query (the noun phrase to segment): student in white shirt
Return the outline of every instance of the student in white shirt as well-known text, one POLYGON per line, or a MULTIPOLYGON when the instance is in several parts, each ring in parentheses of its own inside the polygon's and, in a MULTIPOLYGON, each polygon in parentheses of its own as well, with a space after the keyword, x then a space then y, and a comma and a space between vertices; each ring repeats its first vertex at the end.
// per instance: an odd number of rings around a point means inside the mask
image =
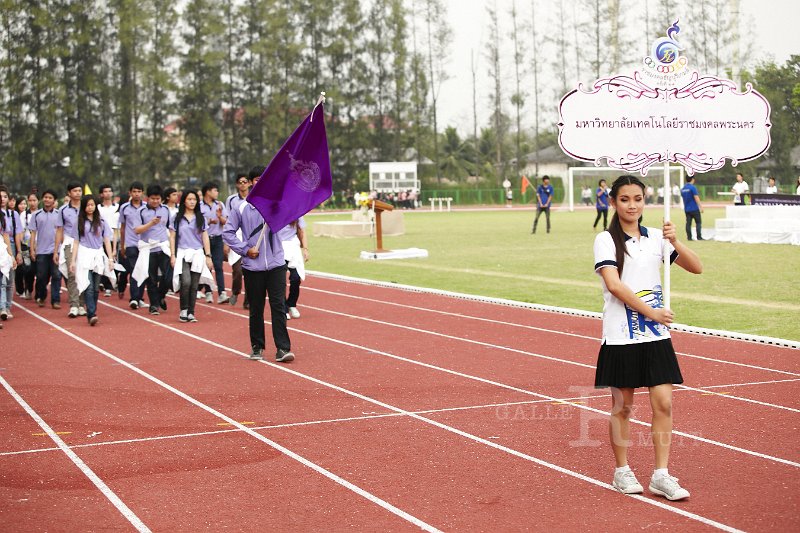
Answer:
POLYGON ((774 177, 770 176, 768 180, 768 185, 766 188, 766 194, 778 194, 778 187, 776 186, 776 182, 774 177))
POLYGON ((744 199, 745 193, 749 193, 749 188, 748 184, 744 180, 743 175, 737 172, 736 177, 736 182, 733 186, 731 190, 734 194, 734 205, 745 205, 745 201, 744 199))
POLYGON ((673 312, 663 306, 660 270, 665 252, 679 266, 692 273, 702 273, 702 263, 693 251, 677 240, 675 226, 669 221, 661 229, 641 226, 639 222, 645 203, 645 185, 635 176, 622 176, 614 182, 610 194, 611 205, 615 210, 608 229, 597 236, 594 244, 595 270, 601 278, 604 298, 603 321, 603 340, 598 357, 595 387, 611 387, 612 405, 610 424, 611 445, 617 462, 612 486, 625 494, 642 493, 643 489, 627 463, 627 450, 630 440, 630 417, 636 387, 648 387, 653 416, 651 430, 655 453, 655 468, 649 487, 651 492, 671 500, 689 498, 689 492, 682 488, 667 470, 672 430, 672 388, 683 380, 667 327, 673 320, 673 312))

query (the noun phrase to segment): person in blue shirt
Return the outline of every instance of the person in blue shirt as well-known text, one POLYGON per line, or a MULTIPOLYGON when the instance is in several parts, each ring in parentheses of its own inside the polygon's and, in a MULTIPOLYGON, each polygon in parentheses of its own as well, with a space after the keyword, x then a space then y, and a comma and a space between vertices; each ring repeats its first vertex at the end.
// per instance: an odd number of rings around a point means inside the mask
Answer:
POLYGON ((697 240, 703 240, 701 231, 702 223, 701 214, 703 210, 700 200, 698 190, 694 184, 695 180, 695 176, 689 176, 688 181, 681 190, 681 194, 683 201, 686 220, 686 228, 687 240, 692 240, 691 225, 693 219, 696 225, 696 232, 697 240))
POLYGON ((609 205, 607 184, 606 186, 606 180, 602 179, 599 182, 596 192, 596 205, 597 215, 592 228, 596 228, 601 217, 603 218, 603 231, 607 230, 607 221, 609 205))
POLYGON ((553 196, 553 188, 550 184, 550 179, 546 174, 542 179, 542 183, 537 189, 537 212, 531 233, 535 235, 539 218, 544 211, 546 218, 547 233, 550 233, 551 226, 550 219, 550 208, 553 196))

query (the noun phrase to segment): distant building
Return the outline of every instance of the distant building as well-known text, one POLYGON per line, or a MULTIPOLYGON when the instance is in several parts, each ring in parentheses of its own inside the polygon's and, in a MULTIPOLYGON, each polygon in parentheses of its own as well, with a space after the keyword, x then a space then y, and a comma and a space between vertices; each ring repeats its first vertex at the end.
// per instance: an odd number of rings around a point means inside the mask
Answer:
MULTIPOLYGON (((582 166, 592 166, 583 162, 574 159, 566 155, 557 144, 542 149, 537 152, 532 152, 523 156, 521 174, 527 176, 532 179, 547 175, 553 177, 560 177, 566 179, 569 167, 582 166), (538 176, 536 169, 538 161, 538 176)), ((514 159, 512 166, 517 162, 514 159)))

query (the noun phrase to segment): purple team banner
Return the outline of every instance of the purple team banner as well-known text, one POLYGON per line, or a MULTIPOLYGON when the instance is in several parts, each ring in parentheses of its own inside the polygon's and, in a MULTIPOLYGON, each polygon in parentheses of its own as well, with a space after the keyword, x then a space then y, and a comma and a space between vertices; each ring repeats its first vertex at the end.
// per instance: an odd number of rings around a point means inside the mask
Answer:
POLYGON ((247 200, 259 211, 272 232, 276 232, 295 220, 304 215, 329 198, 332 193, 332 181, 325 125, 323 104, 319 103, 285 142, 269 164, 258 182, 249 193, 247 200))

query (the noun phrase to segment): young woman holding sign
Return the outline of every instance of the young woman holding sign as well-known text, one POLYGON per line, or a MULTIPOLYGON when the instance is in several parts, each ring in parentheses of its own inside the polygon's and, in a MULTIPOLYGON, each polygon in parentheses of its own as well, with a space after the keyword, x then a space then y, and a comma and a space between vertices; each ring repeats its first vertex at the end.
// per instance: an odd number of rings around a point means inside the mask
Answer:
POLYGON ((630 439, 630 418, 636 387, 648 387, 652 412, 652 436, 655 452, 655 469, 648 488, 653 493, 675 501, 690 496, 667 471, 672 431, 672 387, 683 380, 671 341, 668 326, 674 320, 672 311, 663 307, 660 267, 663 263, 663 254, 669 254, 672 261, 689 272, 702 273, 702 263, 695 253, 677 240, 675 226, 667 221, 661 229, 641 226, 639 222, 645 203, 645 185, 635 176, 621 176, 613 184, 609 194, 611 205, 615 210, 608 229, 597 236, 594 243, 595 271, 601 276, 604 299, 603 324, 603 341, 598 358, 595 383, 596 388, 611 387, 612 409, 610 420, 610 438, 616 462, 613 487, 626 494, 642 493, 643 489, 627 463, 627 451, 630 439))

